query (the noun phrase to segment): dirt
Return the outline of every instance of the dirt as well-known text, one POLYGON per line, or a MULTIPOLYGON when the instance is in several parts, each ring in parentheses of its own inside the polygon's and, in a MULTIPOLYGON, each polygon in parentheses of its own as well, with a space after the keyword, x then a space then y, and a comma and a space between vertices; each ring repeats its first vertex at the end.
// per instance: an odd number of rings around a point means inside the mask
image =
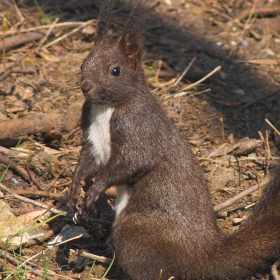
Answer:
MULTIPOLYGON (((181 0, 151 1, 153 13, 150 18, 146 34, 145 53, 143 63, 149 87, 183 135, 188 139, 204 170, 213 198, 214 206, 269 177, 271 168, 279 161, 280 138, 279 134, 280 126, 280 87, 280 5, 278 1, 210 0, 185 1, 181 0), (198 82, 218 66, 222 69, 201 82, 198 82), (175 81, 189 65, 189 69, 176 86, 175 81), (269 125, 266 119, 275 127, 269 125)), ((44 24, 51 31, 49 35, 11 48, 2 47, 0 70, 0 146, 6 148, 5 152, 0 149, 0 175, 4 174, 9 158, 13 160, 2 181, 9 189, 50 206, 57 205, 70 184, 81 146, 81 134, 78 124, 74 122, 66 127, 52 123, 46 127, 40 127, 28 134, 19 127, 17 134, 1 137, 1 123, 12 125, 18 120, 31 116, 37 121, 39 114, 59 114, 66 120, 69 107, 74 104, 81 108, 84 98, 80 88, 80 65, 92 47, 96 22, 95 20, 81 28, 81 23, 97 18, 100 1, 77 0, 67 1, 22 1, 3 0, 0 5, 0 15, 2 22, 0 29, 2 42, 26 30, 25 34, 30 34, 33 28, 41 29, 44 24), (65 34, 65 39, 47 45, 65 34), (34 195, 39 190, 46 195, 34 195), (19 152, 13 152, 16 146, 19 152), (58 23, 68 23, 63 26, 58 23)), ((112 251, 105 241, 110 234, 110 226, 84 224, 90 236, 79 241, 73 241, 54 249, 48 257, 49 263, 48 271, 51 279, 99 279, 107 266, 100 263, 94 266, 92 278, 86 278, 90 270, 91 264, 81 262, 69 252, 69 248, 83 250, 103 256, 112 257, 112 251)), ((262 193, 261 188, 218 212, 218 223, 225 232, 232 232, 240 226, 234 219, 248 217, 251 213, 243 208, 258 201, 262 193)), ((111 35, 118 36, 131 7, 131 1, 119 1, 112 16, 111 35)), ((19 216, 42 208, 17 199, 12 198, 4 191, 6 200, 15 215, 19 216)), ((47 239, 40 242, 32 242, 22 250, 24 258, 30 257, 46 248, 47 239)), ((41 229, 42 231, 57 228, 50 239, 57 235, 64 223, 73 224, 69 218, 59 218, 41 229)), ((116 279, 118 272, 112 268, 110 279, 116 279)), ((16 270, 16 264, 9 260, 7 267, 16 270)), ((31 272, 28 279, 43 279, 31 272)), ((45 258, 39 257, 38 262, 40 268, 45 258)), ((29 119, 30 127, 34 126, 33 121, 29 119)), ((74 114, 81 114, 76 108, 74 114)))

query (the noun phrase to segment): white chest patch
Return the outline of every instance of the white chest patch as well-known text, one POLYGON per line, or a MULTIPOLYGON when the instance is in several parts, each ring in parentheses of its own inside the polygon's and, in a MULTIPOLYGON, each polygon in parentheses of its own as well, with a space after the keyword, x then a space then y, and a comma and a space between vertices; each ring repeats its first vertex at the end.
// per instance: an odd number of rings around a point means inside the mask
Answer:
POLYGON ((126 185, 121 185, 123 186, 117 186, 117 198, 115 204, 116 215, 117 217, 126 206, 128 202, 129 198, 128 190, 126 185))
POLYGON ((110 126, 110 120, 115 108, 105 105, 92 105, 91 112, 91 124, 89 130, 88 140, 92 143, 93 147, 92 149, 92 153, 94 156, 96 163, 103 166, 108 162, 111 152, 110 126))

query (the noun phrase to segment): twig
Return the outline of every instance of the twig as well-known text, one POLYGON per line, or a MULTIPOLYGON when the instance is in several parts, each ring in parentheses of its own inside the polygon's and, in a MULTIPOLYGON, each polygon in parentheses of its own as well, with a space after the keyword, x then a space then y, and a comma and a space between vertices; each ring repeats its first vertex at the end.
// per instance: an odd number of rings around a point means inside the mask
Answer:
POLYGON ((171 86, 176 80, 176 78, 174 78, 164 83, 150 83, 151 85, 157 88, 162 88, 167 86, 171 86))
POLYGON ((162 278, 163 269, 161 269, 160 272, 158 280, 161 280, 162 278))
MULTIPOLYGON (((14 148, 15 149, 10 149, 0 146, 0 153, 4 154, 4 155, 9 157, 10 158, 14 158, 23 159, 28 158, 29 150, 18 147, 14 148)), ((18 145, 19 141, 19 139, 17 139, 17 141, 16 145, 18 145)), ((22 141, 21 142, 22 144, 22 141)))
POLYGON ((32 239, 28 240, 28 242, 23 246, 27 247, 30 247, 36 245, 40 245, 42 244, 52 236, 55 234, 59 233, 67 222, 67 220, 60 222, 47 231, 41 236, 37 237, 36 239, 32 239))
POLYGON ((68 170, 69 166, 67 166, 59 172, 52 181, 47 188, 47 190, 50 190, 55 184, 60 177, 66 170, 67 168, 68 170))
MULTIPOLYGON (((14 68, 13 70, 12 68, 12 73, 16 73, 27 74, 31 74, 33 75, 37 73, 36 70, 37 69, 31 68, 22 69, 20 68, 14 68)), ((2 76, 1 77, 2 79, 2 76)))
POLYGON ((264 120, 275 130, 275 133, 276 131, 279 136, 280 134, 280 133, 278 129, 267 119, 264 120))
POLYGON ((267 178, 260 182, 260 183, 250 187, 247 189, 246 189, 240 193, 223 202, 215 206, 214 207, 214 211, 217 212, 226 207, 227 207, 236 201, 253 192, 265 186, 269 183, 269 179, 267 178))
MULTIPOLYGON (((9 193, 14 197, 18 199, 27 203, 34 204, 32 205, 38 206, 44 209, 46 209, 52 213, 56 214, 60 214, 70 219, 73 219, 74 215, 65 211, 64 211, 57 209, 45 204, 29 199, 15 193, 8 188, 0 182, 0 189, 1 189, 9 193)), ((92 218, 85 219, 84 217, 79 217, 79 221, 86 223, 92 223, 107 224, 111 224, 112 222, 104 220, 92 218)))
POLYGON ((96 21, 95 19, 92 19, 90 20, 86 22, 85 22, 76 28, 65 34, 49 43, 44 46, 44 48, 47 48, 55 44, 71 35, 77 32, 84 27, 96 21))
POLYGON ((243 40, 246 31, 250 29, 250 26, 252 18, 253 17, 256 6, 256 1, 253 1, 253 4, 251 10, 250 8, 250 12, 248 18, 245 23, 243 27, 243 29, 240 34, 240 41, 233 50, 231 50, 228 56, 229 57, 231 57, 233 53, 235 53, 238 49, 240 45, 241 41, 242 38, 243 40))
POLYGON ((24 168, 17 163, 13 161, 11 161, 11 158, 2 154, 0 154, 0 162, 5 163, 5 164, 11 166, 9 167, 17 171, 22 177, 22 178, 28 182, 30 182, 30 180, 28 174, 24 168))
POLYGON ((53 193, 44 191, 32 190, 19 190, 15 191, 16 194, 25 196, 29 196, 44 197, 50 198, 59 199, 63 197, 63 194, 59 193, 53 193))
MULTIPOLYGON (((213 71, 212 71, 204 77, 196 82, 190 85, 189 85, 179 91, 182 91, 190 89, 201 83, 217 72, 221 70, 221 66, 216 67, 213 71)), ((175 95, 176 97, 176 94, 175 95)))
POLYGON ((227 166, 229 167, 230 165, 230 163, 223 161, 217 160, 210 158, 200 157, 196 157, 199 159, 197 160, 205 161, 209 161, 215 163, 216 163, 227 166))
POLYGON ((263 142, 264 147, 266 151, 267 156, 266 154, 267 161, 271 160, 272 159, 270 149, 269 138, 269 134, 267 130, 266 131, 266 137, 265 139, 261 131, 258 131, 258 133, 262 142, 263 142))
POLYGON ((158 68, 155 75, 155 79, 156 83, 159 83, 159 78, 158 80, 160 72, 162 65, 163 61, 161 60, 160 60, 158 62, 158 68))
POLYGON ((39 33, 39 31, 35 32, 31 32, 26 34, 14 35, 16 36, 6 38, 2 41, 0 41, 0 50, 6 49, 7 50, 15 47, 29 42, 34 41, 41 39, 44 35, 44 31, 41 30, 39 33))
POLYGON ((223 143, 223 144, 213 151, 212 150, 211 154, 208 155, 207 158, 210 158, 218 152, 216 151, 218 151, 224 147, 224 146, 229 145, 227 143, 223 143))
POLYGON ((70 249, 70 252, 74 254, 75 256, 79 256, 83 257, 100 262, 104 264, 110 264, 112 261, 112 259, 107 257, 104 257, 89 253, 86 252, 81 250, 76 250, 70 249))
POLYGON ((71 184, 72 180, 71 179, 66 182, 58 184, 54 184, 53 187, 58 188, 69 186, 71 184))
POLYGON ((221 134, 223 142, 226 143, 227 142, 225 136, 224 121, 223 117, 220 117, 219 120, 220 120, 221 128, 221 134))
MULTIPOLYGON (((192 97, 198 95, 209 92, 212 90, 208 88, 209 89, 207 89, 193 93, 189 95, 188 96, 188 97, 192 97)), ((182 92, 181 92, 178 94, 177 95, 175 98, 182 97, 187 94, 188 94, 188 92, 184 91, 182 92)))
POLYGON ((189 95, 189 97, 191 97, 205 93, 209 92, 212 90, 209 88, 201 91, 199 91, 189 95))
POLYGON ((38 45, 37 49, 36 49, 35 53, 38 53, 44 43, 47 39, 50 34, 57 23, 59 19, 60 18, 56 18, 50 26, 44 37, 42 39, 38 45))
POLYGON ((5 191, 9 193, 14 197, 18 199, 27 203, 34 204, 32 205, 38 206, 45 209, 49 209, 49 211, 55 214, 66 214, 66 212, 64 211, 59 210, 52 207, 50 209, 50 206, 33 200, 29 199, 15 193, 8 188, 0 182, 0 188, 5 191))
POLYGON ((241 37, 243 37, 245 33, 245 31, 249 29, 249 25, 251 21, 255 11, 256 7, 256 1, 253 1, 253 4, 251 9, 247 20, 245 24, 241 34, 242 34, 241 37))
POLYGON ((204 81, 217 72, 221 70, 221 66, 216 67, 213 71, 212 71, 201 79, 196 82, 185 87, 178 92, 169 96, 168 95, 165 99, 164 97, 164 101, 172 97, 177 98, 175 97, 180 97, 188 93, 186 92, 182 93, 182 92, 190 89, 196 86, 204 81))
POLYGON ((26 170, 29 176, 31 182, 32 182, 36 185, 38 189, 42 191, 44 190, 41 186, 40 184, 32 173, 30 169, 30 162, 32 155, 31 153, 28 159, 27 158, 26 166, 26 170))
POLYGON ((228 5, 221 0, 219 0, 219 2, 221 5, 230 16, 232 19, 234 16, 232 12, 232 9, 229 8, 228 5))
MULTIPOLYGON (((228 162, 223 161, 210 158, 200 157, 196 157, 201 161, 207 161, 222 165, 229 167, 230 166, 234 163, 230 161, 230 159, 229 158, 230 163, 228 162)), ((267 159, 267 157, 246 157, 242 158, 240 158, 238 159, 239 163, 241 161, 266 161, 267 159)), ((280 157, 273 157, 270 159, 277 161, 279 161, 280 159, 280 157)), ((230 158, 235 158, 234 156, 230 156, 230 158)))
MULTIPOLYGON (((0 81, 3 80, 12 73, 13 73, 13 69, 11 67, 10 69, 6 69, 6 70, 0 77, 0 81)), ((3 47, 3 51, 5 48, 5 44, 3 47)), ((1 50, 1 45, 0 48, 1 50)))
POLYGON ((240 107, 243 109, 244 109, 252 105, 253 105, 258 102, 262 100, 267 98, 272 97, 272 96, 277 94, 280 93, 280 90, 279 89, 271 93, 258 98, 253 101, 247 103, 240 107))
POLYGON ((237 164, 238 168, 239 180, 239 188, 241 185, 242 178, 241 175, 241 168, 238 157, 236 155, 235 157, 237 164))
POLYGON ((231 103, 219 100, 213 100, 214 102, 219 104, 220 105, 224 106, 225 107, 241 107, 239 106, 243 103, 239 102, 233 102, 231 103))
POLYGON ((17 4, 16 4, 15 0, 12 0, 16 11, 19 17, 20 24, 22 24, 22 23, 25 19, 22 14, 18 8, 17 4))
POLYGON ((268 130, 266 130, 265 146, 267 151, 267 161, 270 161, 271 159, 271 152, 269 140, 269 134, 270 134, 268 130))
POLYGON ((193 64, 195 62, 196 58, 197 57, 194 57, 186 68, 183 72, 178 78, 175 82, 174 85, 175 86, 179 85, 178 84, 186 74, 193 64))
POLYGON ((275 65, 276 67, 279 63, 277 59, 273 59, 265 58, 267 59, 261 58, 259 59, 249 59, 241 60, 243 59, 238 60, 239 62, 244 63, 248 63, 260 65, 266 65, 270 66, 275 65))
MULTIPOLYGON (((51 24, 47 25, 43 25, 26 29, 14 30, 4 32, 0 32, 0 36, 6 35, 10 35, 22 33, 28 33, 32 31, 36 31, 40 30, 49 29, 51 25, 51 24)), ((62 22, 64 23, 60 23, 56 24, 56 28, 63 27, 67 27, 73 25, 77 25, 79 26, 85 23, 81 22, 62 22)), ((95 21, 97 21, 96 19, 95 21)))
POLYGON ((181 99, 177 100, 177 101, 174 105, 172 109, 168 114, 168 118, 169 117, 174 113, 178 106, 179 105, 181 105, 181 99))
POLYGON ((64 131, 69 131, 78 126, 80 119, 80 111, 82 106, 81 102, 76 102, 66 107, 66 111, 61 114, 52 112, 46 113, 36 113, 36 118, 34 114, 30 114, 25 116, 21 118, 10 120, 0 122, 0 138, 5 138, 12 137, 24 134, 45 133, 50 131, 55 128, 60 129, 64 131))
MULTIPOLYGON (((23 58, 19 59, 11 65, 10 66, 6 68, 5 66, 4 68, 5 70, 0 73, 0 81, 3 80, 14 71, 13 68, 20 64, 20 62, 24 60, 26 57, 27 56, 23 56, 23 58)), ((3 41, 4 49, 2 50, 5 50, 5 41, 4 43, 3 41)), ((11 91, 10 94, 12 93, 11 91)), ((4 41, 4 39, 2 40, 4 41)))
MULTIPOLYGON (((260 16, 276 16, 280 11, 280 7, 275 7, 271 8, 264 8, 256 9, 254 10, 254 14, 256 14, 260 16)), ((242 20, 248 17, 250 17, 251 13, 251 9, 249 10, 244 11, 238 16, 239 20, 242 20)))

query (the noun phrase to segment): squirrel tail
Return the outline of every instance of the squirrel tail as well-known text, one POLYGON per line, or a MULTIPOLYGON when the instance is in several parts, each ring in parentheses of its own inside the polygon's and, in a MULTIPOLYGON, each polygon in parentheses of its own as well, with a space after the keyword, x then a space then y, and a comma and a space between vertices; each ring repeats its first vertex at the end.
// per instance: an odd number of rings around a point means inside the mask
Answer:
MULTIPOLYGON (((215 259, 217 271, 213 271, 213 277, 208 277, 211 279, 222 278, 220 279, 231 278, 235 278, 239 279, 246 276, 265 271, 270 267, 273 262, 277 260, 280 256, 279 252, 280 248, 280 165, 278 165, 268 187, 264 192, 263 196, 254 210, 252 214, 245 223, 241 226, 239 230, 232 235, 221 239, 221 242, 215 252, 215 259)), ((212 274, 209 270, 209 276, 212 274)))

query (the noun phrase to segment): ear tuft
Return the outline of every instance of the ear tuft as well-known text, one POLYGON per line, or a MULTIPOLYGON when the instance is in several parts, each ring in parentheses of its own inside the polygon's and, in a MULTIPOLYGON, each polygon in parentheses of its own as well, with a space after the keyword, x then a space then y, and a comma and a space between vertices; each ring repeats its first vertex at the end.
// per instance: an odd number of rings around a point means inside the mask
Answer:
POLYGON ((149 10, 149 6, 147 4, 148 1, 144 0, 140 0, 130 14, 126 22, 123 32, 123 34, 119 42, 121 48, 125 56, 130 67, 135 70, 140 63, 141 63, 141 59, 143 47, 143 34, 146 28, 147 23, 146 22, 147 18, 147 14, 149 10))
POLYGON ((102 4, 99 13, 99 18, 98 23, 96 28, 95 39, 95 43, 97 43, 103 40, 105 37, 108 31, 108 28, 110 16, 112 10, 114 6, 116 1, 114 0, 104 0, 102 4))

